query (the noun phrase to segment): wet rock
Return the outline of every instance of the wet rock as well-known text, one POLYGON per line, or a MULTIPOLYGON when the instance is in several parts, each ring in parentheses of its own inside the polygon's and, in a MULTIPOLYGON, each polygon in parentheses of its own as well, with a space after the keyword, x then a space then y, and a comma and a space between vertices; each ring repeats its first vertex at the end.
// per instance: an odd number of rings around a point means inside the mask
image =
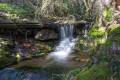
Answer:
POLYGON ((56 39, 58 38, 58 34, 53 30, 44 29, 40 31, 36 34, 35 39, 41 40, 45 40, 56 39))

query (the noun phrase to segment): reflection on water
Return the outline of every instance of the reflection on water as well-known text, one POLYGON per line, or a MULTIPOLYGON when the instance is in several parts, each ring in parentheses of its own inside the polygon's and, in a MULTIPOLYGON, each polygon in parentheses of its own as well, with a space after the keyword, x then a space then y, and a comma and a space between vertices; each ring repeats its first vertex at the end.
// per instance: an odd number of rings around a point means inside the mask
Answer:
POLYGON ((64 69, 60 68, 56 67, 58 68, 54 67, 44 68, 44 69, 37 67, 24 67, 20 70, 21 69, 7 68, 6 68, 1 71, 0 72, 0 80, 62 80, 57 76, 55 75, 59 74, 57 72, 61 73, 61 69, 62 70, 64 69))

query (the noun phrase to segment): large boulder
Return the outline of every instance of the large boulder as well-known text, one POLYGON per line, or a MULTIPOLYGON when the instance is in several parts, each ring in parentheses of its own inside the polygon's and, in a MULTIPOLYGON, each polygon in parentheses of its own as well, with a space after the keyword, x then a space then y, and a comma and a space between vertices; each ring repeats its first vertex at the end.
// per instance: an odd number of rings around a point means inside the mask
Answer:
POLYGON ((42 29, 42 30, 38 32, 35 36, 35 39, 41 40, 45 40, 56 39, 58 38, 58 33, 54 31, 56 30, 45 29, 42 29))

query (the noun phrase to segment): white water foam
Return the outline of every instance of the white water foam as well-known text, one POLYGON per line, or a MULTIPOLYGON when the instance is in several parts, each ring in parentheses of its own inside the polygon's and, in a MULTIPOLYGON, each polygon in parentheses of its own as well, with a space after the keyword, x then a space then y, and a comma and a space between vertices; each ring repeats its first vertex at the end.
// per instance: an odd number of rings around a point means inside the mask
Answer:
POLYGON ((73 33, 74 29, 73 31, 74 27, 75 26, 69 25, 71 26, 64 26, 60 28, 60 32, 61 38, 60 36, 61 40, 58 46, 55 47, 54 52, 51 52, 48 56, 48 57, 53 58, 53 62, 56 62, 65 63, 67 58, 69 55, 70 54, 74 51, 74 48, 77 41, 77 39, 73 38, 73 33))

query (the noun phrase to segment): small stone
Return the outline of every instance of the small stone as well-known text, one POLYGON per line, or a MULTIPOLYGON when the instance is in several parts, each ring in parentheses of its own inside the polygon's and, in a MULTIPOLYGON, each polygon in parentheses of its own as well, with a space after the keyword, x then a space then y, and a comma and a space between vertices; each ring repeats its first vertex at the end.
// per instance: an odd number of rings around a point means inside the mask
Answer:
POLYGON ((78 61, 82 58, 76 57, 75 57, 71 60, 78 61))
POLYGON ((76 58, 76 61, 80 60, 82 58, 76 58))

